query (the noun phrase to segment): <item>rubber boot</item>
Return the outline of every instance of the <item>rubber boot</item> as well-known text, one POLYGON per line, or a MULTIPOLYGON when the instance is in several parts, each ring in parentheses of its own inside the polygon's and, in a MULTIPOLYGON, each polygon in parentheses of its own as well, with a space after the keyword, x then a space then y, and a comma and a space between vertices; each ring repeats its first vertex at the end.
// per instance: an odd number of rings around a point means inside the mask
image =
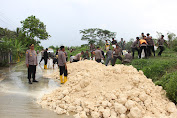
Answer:
POLYGON ((61 74, 60 77, 61 84, 64 84, 63 77, 61 74))
POLYGON ((64 76, 64 84, 67 80, 67 76, 64 76))
POLYGON ((47 65, 44 65, 44 69, 47 69, 47 65))

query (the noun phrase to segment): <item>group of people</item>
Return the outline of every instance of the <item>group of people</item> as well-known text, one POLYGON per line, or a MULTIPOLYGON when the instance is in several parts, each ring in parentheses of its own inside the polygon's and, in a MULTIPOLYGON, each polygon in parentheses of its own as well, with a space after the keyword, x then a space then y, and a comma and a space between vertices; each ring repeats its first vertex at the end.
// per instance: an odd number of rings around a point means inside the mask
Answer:
MULTIPOLYGON (((152 55, 152 52, 154 57, 155 57, 155 48, 154 50, 155 44, 152 38, 148 32, 146 37, 144 34, 145 33, 142 33, 140 38, 138 37, 136 37, 136 42, 135 40, 131 46, 132 50, 132 56, 134 59, 134 52, 136 51, 138 52, 138 56, 141 60, 141 56, 143 49, 145 54, 145 58, 146 58, 152 55)), ((158 54, 158 56, 162 56, 161 55, 164 50, 164 43, 166 43, 168 45, 166 41, 165 39, 164 41, 164 35, 161 35, 161 37, 159 40, 158 38, 157 45, 160 50, 158 54)))
MULTIPOLYGON (((117 42, 113 37, 111 42, 113 50, 110 46, 110 45, 107 40, 105 44, 106 56, 103 50, 99 47, 95 48, 95 46, 92 42, 90 45, 90 50, 86 50, 86 52, 82 51, 76 55, 74 56, 70 55, 70 63, 75 62, 77 62, 81 60, 94 60, 99 63, 103 63, 103 59, 105 62, 106 67, 111 61, 112 66, 114 66, 116 62, 117 58, 118 59, 123 63, 130 63, 134 56, 136 50, 138 53, 138 58, 141 58, 142 51, 144 50, 145 56, 145 58, 152 55, 152 53, 153 53, 155 57, 155 52, 154 48, 155 44, 152 38, 148 32, 146 37, 143 32, 140 38, 136 36, 136 41, 133 42, 131 46, 132 52, 129 50, 128 53, 123 54, 123 50, 125 50, 125 42, 122 37, 120 42, 117 42)), ((49 57, 53 59, 53 69, 56 62, 60 71, 60 76, 61 84, 65 83, 67 80, 67 67, 68 55, 66 51, 64 46, 61 46, 56 52, 55 56, 49 53, 48 54, 48 49, 41 51, 41 59, 39 63, 39 65, 43 59, 44 61, 44 69, 47 69, 47 62, 49 58, 49 57), (64 77, 62 76, 64 73, 64 77)), ((32 82, 38 82, 35 78, 36 71, 36 67, 38 64, 36 51, 34 49, 34 44, 30 44, 30 49, 26 51, 26 65, 28 69, 28 76, 29 84, 32 84, 32 82), (33 79, 31 82, 31 74, 33 79)), ((160 39, 159 39, 157 43, 160 50, 161 51, 157 54, 160 56, 164 50, 164 43, 168 43, 164 40, 164 35, 162 35, 160 39)))

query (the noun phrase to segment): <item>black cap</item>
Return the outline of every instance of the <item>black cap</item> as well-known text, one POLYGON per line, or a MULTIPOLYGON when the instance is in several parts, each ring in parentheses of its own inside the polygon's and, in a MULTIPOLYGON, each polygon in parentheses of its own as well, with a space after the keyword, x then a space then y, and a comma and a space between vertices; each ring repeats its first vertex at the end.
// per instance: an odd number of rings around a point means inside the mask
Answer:
POLYGON ((48 48, 45 49, 48 50, 48 48))
POLYGON ((150 35, 148 32, 147 35, 150 35))

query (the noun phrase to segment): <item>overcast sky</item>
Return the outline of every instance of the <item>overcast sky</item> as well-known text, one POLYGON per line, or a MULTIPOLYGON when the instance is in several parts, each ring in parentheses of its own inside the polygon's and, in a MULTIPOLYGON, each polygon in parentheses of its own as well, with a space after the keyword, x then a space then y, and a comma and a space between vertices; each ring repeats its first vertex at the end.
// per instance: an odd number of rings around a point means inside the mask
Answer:
POLYGON ((81 38, 80 30, 88 28, 100 28, 109 30, 113 32, 117 32, 116 40, 117 38, 118 42, 122 36, 127 42, 131 38, 138 36, 143 32, 146 33, 150 33, 153 37, 157 37, 156 30, 165 34, 170 31, 176 33, 177 23, 177 17, 176 13, 177 9, 177 0, 0 0, 1 5, 0 10, 0 27, 5 27, 12 30, 16 29, 16 27, 21 27, 20 21, 24 20, 26 18, 31 15, 34 15, 42 21, 47 26, 47 30, 52 37, 46 41, 42 41, 42 45, 45 47, 52 45, 58 45, 75 46, 80 45, 86 43, 80 40, 81 38))

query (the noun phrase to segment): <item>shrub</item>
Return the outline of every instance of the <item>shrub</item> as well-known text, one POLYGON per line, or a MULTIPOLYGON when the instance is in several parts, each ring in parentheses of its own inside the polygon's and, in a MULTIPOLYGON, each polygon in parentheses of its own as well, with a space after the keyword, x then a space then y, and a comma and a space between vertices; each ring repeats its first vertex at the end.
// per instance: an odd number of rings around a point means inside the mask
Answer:
POLYGON ((154 83, 157 85, 160 85, 161 86, 166 90, 167 94, 166 94, 169 99, 176 103, 177 103, 177 71, 175 72, 166 74, 161 78, 162 79, 154 83))

